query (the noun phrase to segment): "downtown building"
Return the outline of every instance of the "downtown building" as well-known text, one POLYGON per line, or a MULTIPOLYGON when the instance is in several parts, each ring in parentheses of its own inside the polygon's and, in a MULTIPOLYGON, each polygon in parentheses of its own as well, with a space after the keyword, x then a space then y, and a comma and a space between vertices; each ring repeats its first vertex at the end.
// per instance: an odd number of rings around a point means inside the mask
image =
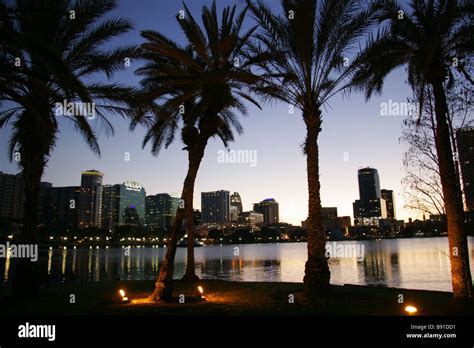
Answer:
POLYGON ((88 170, 81 173, 81 183, 78 203, 78 217, 79 229, 89 228, 93 227, 100 228, 102 223, 101 215, 102 211, 102 194, 103 186, 102 188, 103 174, 96 170, 88 170))
MULTIPOLYGON (((24 216, 24 206, 26 195, 24 189, 24 182, 21 173, 17 174, 7 174, 0 171, 0 217, 6 221, 20 223, 24 216)), ((48 201, 47 201, 49 190, 52 185, 46 182, 40 182, 40 190, 38 200, 38 224, 44 224, 47 219, 48 207, 47 208, 48 201)))
POLYGON ((242 212, 239 216, 238 220, 239 224, 246 226, 250 226, 253 230, 254 229, 261 226, 264 222, 264 217, 262 213, 258 213, 253 211, 249 211, 247 212, 242 212))
POLYGON ((21 174, 7 174, 0 171, 0 217, 7 219, 19 220, 23 218, 24 201, 25 199, 24 184, 21 174))
POLYGON ((81 201, 82 191, 80 186, 54 187, 50 184, 49 188, 46 186, 43 192, 44 195, 42 200, 45 208, 43 211, 44 218, 39 221, 53 234, 58 233, 65 233, 75 231, 85 227, 85 225, 80 223, 80 212, 81 206, 77 203, 81 201))
POLYGON ((96 170, 88 170, 81 173, 81 186, 76 186, 54 187, 49 183, 42 183, 40 201, 43 208, 39 209, 42 216, 40 220, 47 228, 53 232, 68 232, 91 228, 101 228, 101 214, 102 184, 103 174, 96 170))
POLYGON ((219 191, 205 192, 201 192, 201 212, 203 224, 204 223, 227 224, 230 220, 230 191, 220 190, 219 191))
POLYGON ((150 195, 146 197, 145 212, 145 221, 147 226, 153 229, 164 231, 168 231, 171 227, 174 221, 176 214, 181 198, 176 196, 171 195, 166 193, 161 193, 154 195, 150 195))
POLYGON ((474 212, 474 127, 469 128, 462 128, 457 131, 457 143, 460 167, 461 169, 462 180, 465 203, 465 207, 468 212, 474 212))
POLYGON ((238 222, 239 220, 239 216, 243 211, 243 207, 241 198, 238 192, 234 192, 230 197, 230 221, 233 222, 238 222))
POLYGON ((323 219, 334 219, 338 217, 338 212, 337 207, 321 207, 321 214, 323 219))
POLYGON ((272 198, 268 198, 258 203, 254 203, 254 207, 253 211, 257 213, 263 214, 264 221, 262 222, 266 225, 271 224, 275 224, 279 223, 279 204, 272 198))
MULTIPOLYGON (((81 173, 81 186, 53 187, 51 183, 40 182, 40 193, 38 201, 38 224, 52 234, 59 233, 64 233, 91 228, 103 228, 110 232, 114 230, 116 226, 125 225, 145 225, 145 189, 137 183, 130 181, 115 185, 102 185, 103 174, 96 170, 88 170, 81 173)), ((23 206, 25 197, 23 180, 21 174, 5 174, 0 172, 0 217, 9 220, 21 220, 23 216, 23 206)))
MULTIPOLYGON (((45 182, 41 182, 38 200, 38 220, 39 226, 46 228, 49 232, 55 233, 68 232, 93 227, 100 227, 100 223, 102 179, 103 174, 94 170, 90 170, 82 173, 81 182, 81 186, 53 187, 51 183, 45 182)), ((23 179, 21 174, 8 174, 0 173, 0 217, 10 219, 23 219, 23 208, 25 197, 23 179)))
MULTIPOLYGON (((321 215, 324 229, 327 231, 334 231, 339 230, 344 231, 351 227, 351 220, 350 216, 343 216, 339 217, 337 207, 321 207, 321 215)), ((303 220, 301 224, 303 229, 307 229, 307 220, 303 220)))
POLYGON ((338 212, 337 207, 321 207, 321 213, 324 229, 332 231, 339 230, 343 231, 348 229, 351 225, 351 220, 350 216, 338 216, 338 212))
POLYGON ((380 219, 387 219, 387 210, 386 201, 381 196, 380 184, 378 172, 375 168, 366 167, 358 170, 359 197, 360 198, 353 203, 354 222, 356 226, 378 226, 380 219))
POLYGON ((131 181, 127 181, 121 184, 107 185, 103 185, 102 212, 101 216, 102 220, 102 227, 111 233, 115 231, 117 227, 128 225, 140 226, 145 224, 145 216, 146 194, 145 190, 139 183, 131 181))
POLYGON ((381 189, 381 198, 385 200, 386 206, 387 218, 390 219, 396 219, 396 214, 395 203, 394 194, 393 190, 381 189))

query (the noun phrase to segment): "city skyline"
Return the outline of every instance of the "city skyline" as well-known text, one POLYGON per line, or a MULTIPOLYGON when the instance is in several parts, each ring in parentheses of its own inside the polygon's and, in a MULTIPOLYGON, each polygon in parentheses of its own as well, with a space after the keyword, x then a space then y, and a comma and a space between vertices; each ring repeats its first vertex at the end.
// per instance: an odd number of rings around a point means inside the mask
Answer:
MULTIPOLYGON (((361 94, 354 93, 349 96, 336 96, 324 113, 322 131, 320 137, 320 173, 322 206, 338 206, 342 215, 353 216, 352 202, 357 196, 357 180, 353 174, 361 167, 370 166, 378 168, 382 178, 381 186, 392 188, 396 194, 396 211, 401 219, 416 218, 422 215, 404 208, 403 189, 401 183, 404 173, 402 162, 405 146, 399 143, 402 122, 407 116, 383 116, 382 105, 405 102, 413 94, 406 82, 403 69, 399 69, 389 75, 381 96, 375 96, 367 104, 361 94)), ((257 154, 256 165, 241 163, 221 163, 219 154, 225 147, 216 139, 209 142, 196 182, 196 192, 204 192, 223 188, 241 193, 245 211, 251 210, 252 204, 266 197, 275 197, 280 203, 281 219, 296 225, 307 217, 307 197, 306 160, 301 147, 306 132, 297 109, 292 114, 288 104, 275 102, 270 104, 264 104, 262 111, 247 102, 249 116, 240 119, 245 133, 228 146, 232 150, 251 150, 257 154)), ((98 168, 108 173, 105 182, 139 181, 152 193, 167 192, 180 194, 186 171, 186 154, 180 141, 176 141, 166 150, 162 150, 157 158, 151 155, 148 147, 142 150, 141 145, 145 131, 140 127, 130 134, 128 120, 110 117, 116 131, 114 137, 108 137, 101 133, 99 139, 103 157, 95 156, 75 131, 73 125, 65 120, 59 119, 60 134, 42 179, 60 186, 66 186, 78 171, 88 168, 98 168)), ((116 10, 111 12, 111 16, 121 15, 130 18, 136 29, 105 45, 111 47, 125 41, 138 44, 143 42, 139 30, 157 29, 180 43, 184 38, 176 23, 175 16, 182 8, 182 3, 173 1, 161 1, 140 7, 126 1, 120 1, 116 10)), ((8 162, 7 144, 11 128, 7 126, 0 131, 0 170, 10 173, 17 172, 16 163, 8 162)), ((143 64, 133 60, 130 67, 116 74, 114 81, 137 86, 139 79, 133 72, 143 64)), ((188 4, 191 12, 199 12, 201 7, 207 1, 194 1, 188 4)), ((219 7, 233 5, 234 1, 219 1, 219 7)), ((201 206, 200 195, 195 195, 194 206, 201 206)), ((100 131, 96 120, 90 120, 93 126, 100 131)), ((249 18, 244 24, 248 28, 252 22, 249 18)))
MULTIPOLYGON (((80 184, 76 185, 70 184, 58 186, 51 182, 45 181, 40 182, 42 187, 55 190, 62 189, 70 189, 72 194, 78 190, 84 191, 85 197, 79 199, 80 204, 87 204, 98 211, 89 213, 87 211, 88 221, 97 221, 89 225, 97 225, 98 220, 103 224, 101 213, 104 208, 104 212, 111 209, 106 207, 101 206, 111 198, 105 198, 111 196, 116 191, 115 195, 120 195, 121 187, 131 187, 141 189, 147 202, 162 196, 169 196, 170 199, 178 199, 174 204, 177 207, 180 194, 167 191, 150 193, 145 186, 139 182, 131 180, 125 180, 119 183, 108 183, 102 181, 106 174, 100 170, 94 169, 86 169, 80 172, 80 184), (98 201, 94 203, 92 198, 95 194, 89 192, 89 187, 94 183, 90 181, 93 177, 97 177, 102 188, 96 198, 98 201)), ((265 223, 289 223, 296 226, 300 226, 307 217, 296 223, 291 222, 280 218, 279 203, 275 198, 260 198, 257 202, 245 204, 238 191, 231 191, 221 187, 221 189, 205 192, 196 192, 197 195, 201 197, 201 203, 198 207, 194 204, 193 209, 204 213, 204 220, 210 220, 206 222, 234 222, 238 219, 232 219, 232 215, 233 197, 238 197, 238 201, 241 207, 237 216, 244 212, 261 213, 266 216, 263 210, 268 211, 270 221, 265 221, 265 223), (212 217, 206 219, 202 202, 204 196, 213 196, 225 192, 228 203, 227 211, 223 213, 227 218, 219 218, 218 221, 213 221, 212 217), (274 205, 276 206, 275 212, 270 207, 274 205), (250 207, 245 210, 246 206, 250 207)), ((15 176, 16 185, 14 189, 22 190, 21 172, 17 173, 5 173, 0 170, 0 175, 15 176)), ((143 208, 143 212, 139 215, 144 217, 149 215, 143 208)), ((337 212, 338 207, 330 208, 322 205, 322 209, 336 209, 337 212)), ((349 216, 352 220, 356 221, 352 215, 345 214, 342 216, 349 216)), ((367 167, 359 170, 369 169, 377 171, 376 169, 367 167)), ((384 189, 378 191, 389 191, 393 196, 393 191, 384 189)), ((22 203, 16 210, 23 209, 22 203)), ((84 220, 86 217, 82 217, 78 220, 84 220)), ((65 207, 69 204, 65 201, 65 207)), ((169 228, 171 222, 167 224, 169 228)), ((214 205, 218 203, 211 203, 214 205)))

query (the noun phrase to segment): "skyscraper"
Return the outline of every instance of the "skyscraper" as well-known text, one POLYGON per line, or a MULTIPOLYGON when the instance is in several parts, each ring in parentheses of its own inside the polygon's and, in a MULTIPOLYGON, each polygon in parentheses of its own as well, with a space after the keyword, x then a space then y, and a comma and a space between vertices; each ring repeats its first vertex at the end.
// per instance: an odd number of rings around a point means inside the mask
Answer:
POLYGON ((180 197, 173 196, 169 194, 165 193, 159 193, 161 194, 151 195, 146 197, 146 208, 145 210, 146 224, 151 227, 156 228, 162 231, 168 231, 172 225, 180 202, 180 197))
POLYGON ((212 223, 226 223, 230 221, 230 191, 220 190, 219 191, 207 192, 201 192, 201 206, 202 216, 203 222, 212 223))
POLYGON ((145 211, 146 193, 144 188, 137 182, 127 181, 120 185, 120 196, 119 215, 118 220, 120 225, 123 224, 128 224, 141 225, 145 223, 145 211))
POLYGON ((118 218, 120 207, 120 185, 116 184, 116 185, 103 185, 102 206, 102 228, 103 228, 110 232, 114 231, 116 226, 118 223, 118 218))
POLYGON ((254 203, 254 209, 253 209, 255 212, 263 214, 264 220, 264 224, 268 224, 279 223, 279 204, 272 198, 268 198, 258 203, 254 203))
POLYGON ((239 218, 239 215, 243 212, 243 208, 241 198, 238 192, 234 192, 230 197, 230 221, 235 222, 237 222, 239 218))
POLYGON ((463 186, 466 208, 469 211, 474 211, 474 128, 465 128, 458 130, 457 135, 457 140, 459 159, 460 163, 463 186))
POLYGON ((101 227, 102 199, 102 186, 103 174, 96 170, 83 171, 81 177, 81 192, 79 204, 79 224, 80 228, 97 227, 101 227))
MULTIPOLYGON (((21 174, 7 174, 0 172, 0 217, 8 219, 21 220, 24 216, 24 203, 26 196, 24 190, 24 186, 23 179, 21 174)), ((48 222, 49 208, 49 197, 52 184, 45 182, 40 182, 40 193, 38 199, 38 224, 45 224, 48 222)))
POLYGON ((337 220, 338 216, 337 207, 321 207, 321 216, 323 221, 323 225, 325 229, 329 230, 333 230, 337 228, 337 220))
POLYGON ((377 169, 368 167, 357 170, 358 172, 359 194, 360 201, 368 201, 374 199, 381 198, 379 175, 377 169))
POLYGON ((79 220, 80 212, 80 207, 79 202, 81 201, 82 189, 80 186, 70 186, 66 187, 49 187, 47 195, 47 202, 48 206, 46 220, 47 227, 53 231, 60 232, 74 231, 86 227, 85 225, 81 225, 79 220))
POLYGON ((50 222, 50 215, 49 206, 51 199, 51 195, 52 183, 46 182, 40 182, 40 192, 38 202, 39 200, 38 217, 38 223, 45 226, 48 228, 50 227, 46 225, 50 222))
POLYGON ((361 198, 353 203, 353 208, 354 218, 356 225, 374 224, 378 224, 378 220, 381 218, 387 218, 387 212, 385 199, 381 198, 380 184, 378 172, 375 168, 366 167, 358 170, 359 196, 361 198))
POLYGON ((139 183, 131 181, 127 181, 122 184, 108 185, 104 185, 102 202, 103 206, 103 218, 102 216, 103 227, 110 231, 114 231, 117 226, 126 225, 143 225, 145 222, 145 209, 146 193, 144 188, 139 183))
POLYGON ((23 205, 25 197, 23 180, 21 174, 6 174, 0 171, 0 217, 12 219, 23 219, 23 205))
POLYGON ((393 190, 382 189, 381 192, 381 198, 385 200, 386 204, 387 218, 390 219, 396 219, 396 214, 394 196, 393 190))

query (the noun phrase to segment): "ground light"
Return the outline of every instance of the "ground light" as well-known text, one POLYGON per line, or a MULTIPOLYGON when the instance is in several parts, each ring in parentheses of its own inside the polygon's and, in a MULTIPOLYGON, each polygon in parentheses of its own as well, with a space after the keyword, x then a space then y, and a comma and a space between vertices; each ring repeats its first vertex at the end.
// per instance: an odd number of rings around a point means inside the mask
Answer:
POLYGON ((122 299, 121 300, 122 303, 128 303, 130 302, 129 299, 126 295, 125 291, 122 288, 121 290, 120 288, 119 293, 122 299))
POLYGON ((197 289, 199 293, 199 297, 202 299, 206 299, 205 298, 203 295, 204 290, 203 289, 201 286, 198 286, 197 289))
POLYGON ((409 315, 414 314, 418 311, 416 307, 411 305, 407 305, 404 310, 409 314, 409 315))

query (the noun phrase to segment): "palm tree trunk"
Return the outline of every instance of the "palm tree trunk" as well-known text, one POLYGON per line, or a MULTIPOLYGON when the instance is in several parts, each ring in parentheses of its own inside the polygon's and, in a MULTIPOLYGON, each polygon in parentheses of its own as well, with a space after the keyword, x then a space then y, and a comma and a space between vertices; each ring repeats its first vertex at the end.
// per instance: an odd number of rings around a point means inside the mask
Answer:
POLYGON ((305 271, 304 282, 306 294, 309 298, 313 298, 326 295, 329 289, 330 273, 325 253, 326 237, 322 221, 321 210, 319 173, 319 160, 318 137, 320 130, 320 124, 319 117, 316 117, 317 121, 313 120, 306 122, 307 128, 307 136, 305 144, 305 151, 307 158, 308 202, 307 239, 308 259, 305 265, 305 271))
MULTIPOLYGON (((36 232, 38 221, 38 207, 39 201, 40 183, 44 168, 44 163, 43 156, 36 149, 28 151, 20 150, 23 170, 22 175, 24 186, 25 195, 23 225, 22 234, 17 238, 16 242, 20 244, 33 244, 37 243, 37 237, 36 232)), ((37 263, 25 258, 20 258, 15 260, 15 270, 12 283, 12 292, 15 297, 24 298, 30 298, 38 296, 39 289, 39 285, 37 269, 37 263)))
MULTIPOLYGON (((189 198, 189 202, 185 202, 185 212, 187 236, 187 259, 186 270, 185 274, 182 279, 188 282, 195 282, 199 281, 199 277, 195 273, 194 241, 194 214, 193 203, 194 181, 192 182, 193 188, 189 198)), ((193 162, 197 164, 196 173, 197 173, 200 163, 204 155, 204 148, 200 143, 191 153, 190 151, 190 156, 193 156, 193 162)))
POLYGON ((188 171, 183 186, 182 194, 181 196, 185 203, 184 209, 180 206, 177 211, 171 232, 167 244, 167 250, 159 272, 158 278, 155 284, 155 289, 148 299, 155 302, 172 300, 173 287, 172 284, 174 269, 174 261, 177 248, 177 244, 182 234, 182 225, 185 215, 186 202, 192 202, 195 179, 203 156, 195 156, 192 150, 188 154, 188 171))
MULTIPOLYGON (((165 256, 160 268, 158 277, 155 283, 155 291, 149 296, 148 300, 157 302, 164 301, 170 301, 172 298, 173 287, 172 289, 172 280, 174 269, 174 261, 182 223, 184 218, 184 209, 179 208, 177 211, 170 235, 167 244, 167 248, 165 256)), ((184 188, 183 190, 182 198, 185 196, 184 188)))
POLYGON ((465 298, 472 297, 472 280, 470 270, 467 236, 464 224, 464 213, 459 178, 456 173, 451 144, 447 116, 448 109, 442 81, 439 80, 433 83, 433 89, 435 101, 435 111, 437 123, 435 141, 439 165, 440 176, 445 204, 447 219, 448 230, 449 250, 451 267, 453 294, 455 298, 465 298))

